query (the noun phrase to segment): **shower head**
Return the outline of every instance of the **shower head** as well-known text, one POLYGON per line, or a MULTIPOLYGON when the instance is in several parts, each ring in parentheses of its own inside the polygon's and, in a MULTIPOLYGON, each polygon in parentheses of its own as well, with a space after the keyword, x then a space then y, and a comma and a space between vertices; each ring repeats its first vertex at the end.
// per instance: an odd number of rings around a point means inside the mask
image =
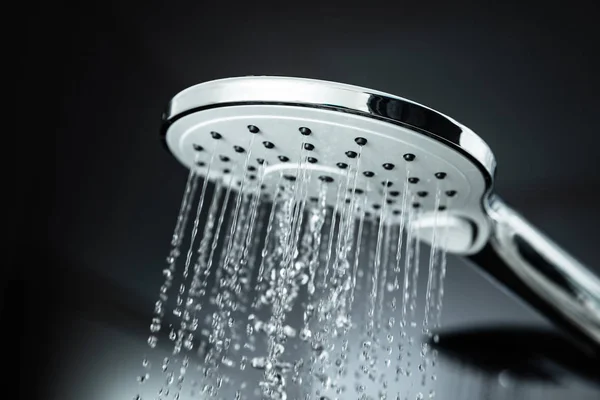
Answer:
MULTIPOLYGON (((399 198, 405 187, 410 191, 411 205, 420 209, 412 226, 424 241, 430 239, 435 226, 443 225, 447 232, 446 251, 466 256, 499 282, 579 338, 591 350, 597 352, 600 345, 600 282, 597 277, 507 206, 493 191, 496 162, 491 150, 483 140, 467 127, 432 109, 393 95, 350 85, 305 79, 280 77, 243 77, 212 81, 188 88, 174 97, 163 115, 162 137, 169 150, 183 164, 214 180, 228 174, 238 182, 263 167, 265 192, 277 185, 281 176, 293 181, 301 164, 310 178, 332 183, 346 177, 351 167, 358 171, 355 189, 356 196, 365 196, 368 207, 378 207, 385 197, 393 212, 390 219, 400 218, 399 198), (243 168, 238 167, 245 158, 251 162, 243 168)), ((307 197, 317 196, 318 185, 309 185, 307 197)), ((337 197, 329 193, 326 202, 334 204, 337 197)))
MULTIPOLYGON (((253 152, 249 169, 256 171, 260 162, 266 162, 264 182, 266 193, 277 184, 280 173, 293 180, 299 164, 303 162, 314 183, 319 179, 332 182, 343 180, 360 153, 360 169, 355 192, 366 197, 369 208, 377 208, 381 204, 385 185, 392 213, 390 220, 400 220, 400 197, 406 182, 414 196, 411 205, 420 209, 420 219, 414 224, 422 229, 421 237, 426 239, 436 213, 437 223, 446 225, 452 232, 446 245, 451 252, 464 254, 475 252, 483 246, 490 227, 480 201, 492 186, 495 167, 494 157, 487 144, 469 129, 441 113, 402 98, 349 85, 295 78, 249 77, 219 80, 194 86, 178 94, 171 102, 164 117, 163 137, 168 147, 178 160, 188 167, 195 165, 201 175, 206 173, 213 152, 217 153, 211 167, 210 179, 218 179, 225 173, 234 173, 240 183, 245 171, 232 170, 236 160, 243 161, 249 151, 253 152), (433 213, 438 190, 441 196, 438 207, 443 212, 433 213)), ((317 197, 318 185, 309 187, 308 197, 317 197)), ((336 195, 331 191, 326 202, 335 203, 336 195)))

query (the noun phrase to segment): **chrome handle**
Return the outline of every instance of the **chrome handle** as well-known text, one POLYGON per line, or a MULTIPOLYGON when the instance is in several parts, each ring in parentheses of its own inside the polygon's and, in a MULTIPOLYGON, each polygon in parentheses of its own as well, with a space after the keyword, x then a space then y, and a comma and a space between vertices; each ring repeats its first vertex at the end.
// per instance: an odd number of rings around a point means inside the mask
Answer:
POLYGON ((478 253, 468 258, 523 300, 528 303, 576 338, 578 343, 591 352, 600 355, 600 281, 598 277, 539 231, 497 197, 491 197, 487 209, 492 226, 490 239, 484 248, 478 253))

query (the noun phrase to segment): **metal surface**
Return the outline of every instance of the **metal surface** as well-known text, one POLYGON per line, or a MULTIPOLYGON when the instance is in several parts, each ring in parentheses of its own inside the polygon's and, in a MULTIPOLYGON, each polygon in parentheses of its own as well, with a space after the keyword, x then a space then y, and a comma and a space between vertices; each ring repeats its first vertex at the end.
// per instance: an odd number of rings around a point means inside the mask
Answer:
MULTIPOLYGON (((581 339, 586 348, 595 351, 600 344, 600 314, 599 301, 600 285, 597 278, 582 265, 539 232, 492 194, 495 160, 489 147, 472 131, 443 114, 401 98, 372 90, 341 84, 293 78, 249 77, 220 80, 191 87, 175 96, 164 114, 162 135, 169 148, 180 161, 189 166, 194 162, 193 145, 198 138, 205 140, 212 124, 232 121, 245 116, 239 126, 225 125, 224 129, 233 127, 230 138, 239 138, 241 127, 253 118, 280 119, 317 122, 323 127, 331 120, 343 128, 333 136, 334 143, 323 142, 324 146, 335 147, 340 139, 348 139, 348 131, 372 132, 368 139, 379 137, 380 130, 391 129, 383 137, 400 141, 409 146, 415 141, 423 141, 418 147, 431 161, 442 156, 449 160, 449 167, 458 168, 465 175, 458 181, 471 194, 477 194, 476 202, 456 203, 447 213, 460 219, 441 218, 457 231, 449 235, 474 238, 448 250, 465 255, 505 286, 543 314, 581 339)), ((402 155, 385 141, 375 149, 383 154, 401 159, 402 155)), ((426 213, 417 225, 426 232, 432 230, 426 213)), ((292 137, 274 129, 285 144, 292 137)), ((388 161, 376 153, 365 157, 376 158, 379 163, 388 161)), ((369 196, 377 196, 378 191, 369 192, 369 196)), ((400 184, 408 174, 399 176, 400 184)), ((426 234, 420 237, 427 240, 426 234)))
POLYGON ((600 279, 534 227, 497 197, 493 197, 489 203, 489 215, 492 222, 491 234, 487 245, 477 254, 470 259, 505 287, 576 337, 585 350, 600 355, 600 279))

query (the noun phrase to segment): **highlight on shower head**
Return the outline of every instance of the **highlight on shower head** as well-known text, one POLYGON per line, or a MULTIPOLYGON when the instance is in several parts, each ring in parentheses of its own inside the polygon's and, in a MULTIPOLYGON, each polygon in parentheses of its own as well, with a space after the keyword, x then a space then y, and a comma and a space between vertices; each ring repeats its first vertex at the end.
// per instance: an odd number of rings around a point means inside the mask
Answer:
MULTIPOLYGON (((410 206, 420 209, 411 228, 419 230, 421 240, 428 241, 434 226, 444 226, 446 234, 445 251, 466 256, 489 275, 572 334, 588 349, 597 352, 600 345, 600 282, 597 277, 507 206, 493 191, 496 161, 488 145, 470 129, 441 113, 406 99, 374 90, 339 83, 287 77, 243 77, 212 81, 188 88, 174 97, 163 115, 162 139, 173 155, 183 164, 212 180, 228 175, 238 183, 262 170, 265 192, 272 192, 280 178, 294 180, 300 165, 313 182, 334 182, 346 179, 350 167, 356 171, 356 184, 349 189, 367 204, 367 212, 376 210, 385 198, 392 210, 391 222, 402 217, 399 203, 405 187, 410 191, 410 206), (238 167, 245 158, 251 161, 243 168, 238 167)), ((307 198, 317 197, 318 185, 309 185, 307 198)), ((330 205, 336 202, 335 193, 329 191, 326 200, 330 205)))

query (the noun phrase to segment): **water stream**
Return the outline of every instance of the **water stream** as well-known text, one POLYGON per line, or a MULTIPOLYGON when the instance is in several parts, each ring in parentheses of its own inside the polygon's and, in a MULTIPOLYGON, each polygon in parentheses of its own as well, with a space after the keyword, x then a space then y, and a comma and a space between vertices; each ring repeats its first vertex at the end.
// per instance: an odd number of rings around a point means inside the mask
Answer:
MULTIPOLYGON (((445 243, 447 231, 435 228, 427 258, 418 233, 413 227, 422 210, 413 206, 416 198, 407 180, 394 193, 385 180, 379 188, 369 184, 364 191, 357 189, 362 172, 360 155, 333 180, 316 180, 309 171, 306 149, 301 148, 295 173, 273 172, 267 177, 268 163, 262 162, 255 173, 248 173, 253 150, 250 142, 247 154, 234 165, 231 173, 200 181, 193 168, 187 179, 164 271, 164 278, 151 322, 148 344, 152 353, 162 348, 160 338, 163 334, 170 339, 169 355, 161 358, 162 376, 151 373, 152 365, 148 356, 144 357, 138 381, 141 386, 156 377, 160 382, 157 393, 144 396, 138 391, 137 398, 182 400, 186 398, 297 400, 370 399, 421 399, 435 397, 437 352, 429 344, 439 340, 435 332, 440 328, 446 271, 445 243), (368 192, 379 189, 383 199, 377 204, 370 203, 368 192), (188 245, 181 271, 176 268, 183 245, 188 245), (192 224, 188 227, 189 215, 195 204, 196 210, 192 224), (421 257, 428 259, 427 269, 420 270, 421 257), (426 289, 419 293, 420 282, 426 278, 426 289), (172 287, 178 288, 175 297, 168 295, 172 287), (268 178, 272 191, 264 191, 268 178), (422 326, 416 323, 422 312, 422 326)), ((438 222, 441 189, 436 189, 433 219, 438 222)), ((206 168, 211 171, 213 159, 206 168)))

